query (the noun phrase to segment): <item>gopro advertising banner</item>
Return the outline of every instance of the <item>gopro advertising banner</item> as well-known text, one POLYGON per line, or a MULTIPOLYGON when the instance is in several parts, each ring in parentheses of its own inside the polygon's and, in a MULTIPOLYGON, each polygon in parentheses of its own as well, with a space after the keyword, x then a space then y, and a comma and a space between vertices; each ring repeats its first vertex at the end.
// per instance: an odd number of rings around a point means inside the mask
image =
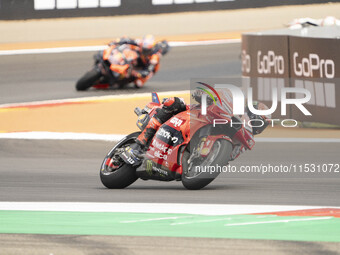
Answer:
MULTIPOLYGON (((277 96, 278 106, 277 110, 273 113, 273 117, 280 117, 281 110, 281 106, 279 102, 281 102, 281 92, 282 88, 290 87, 289 76, 289 63, 288 40, 288 36, 282 35, 265 35, 261 36, 255 35, 242 35, 242 50, 241 54, 242 62, 243 88, 246 92, 250 86, 253 90, 253 99, 266 103, 268 105, 272 105, 273 93, 274 91, 277 96)), ((286 114, 290 117, 290 108, 288 108, 286 114)))
MULTIPOLYGON (((277 89, 278 96, 277 101, 282 103, 282 98, 293 99, 301 99, 301 103, 305 103, 307 111, 302 110, 298 105, 291 105, 284 111, 286 116, 294 120, 301 121, 325 123, 339 125, 340 120, 334 117, 340 113, 339 103, 340 93, 339 87, 340 57, 337 50, 340 46, 340 39, 312 38, 283 35, 242 35, 242 62, 243 88, 253 87, 253 96, 255 100, 262 101, 271 106, 273 102, 273 89, 277 89), (289 88, 286 93, 282 93, 282 88, 289 88), (294 95, 293 92, 299 92, 294 95)), ((279 110, 273 113, 273 117, 282 117, 282 112, 279 110)))
POLYGON ((289 41, 290 62, 291 86, 298 88, 304 88, 311 92, 311 98, 306 104, 311 114, 310 116, 303 115, 297 108, 292 108, 292 118, 302 121, 317 122, 340 125, 340 119, 337 117, 340 113, 340 86, 339 82, 340 74, 340 56, 339 52, 340 46, 340 39, 314 38, 310 38, 290 36, 289 41))

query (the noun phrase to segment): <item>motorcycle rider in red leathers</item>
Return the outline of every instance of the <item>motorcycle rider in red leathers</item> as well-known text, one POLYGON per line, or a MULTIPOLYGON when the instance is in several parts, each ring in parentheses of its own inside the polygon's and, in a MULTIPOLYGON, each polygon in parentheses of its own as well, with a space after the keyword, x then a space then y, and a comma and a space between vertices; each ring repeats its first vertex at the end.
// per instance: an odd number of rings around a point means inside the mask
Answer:
MULTIPOLYGON (((127 155, 131 157, 135 162, 141 162, 142 154, 144 153, 153 137, 157 131, 159 127, 173 116, 183 111, 187 110, 187 106, 183 99, 176 97, 166 98, 161 108, 157 109, 156 114, 151 118, 146 127, 136 140, 136 144, 126 148, 127 155)), ((253 135, 261 134, 268 125, 268 120, 269 116, 261 116, 251 113, 247 106, 245 113, 250 120, 254 120, 263 121, 264 125, 260 127, 252 127, 252 131, 253 135)), ((253 104, 255 109, 260 109, 262 110, 269 108, 262 103, 253 102, 253 104)), ((201 91, 196 90, 192 95, 197 102, 201 102, 201 91)), ((238 151, 233 152, 233 160, 242 152, 238 146, 238 151)))
POLYGON ((124 37, 120 38, 112 42, 108 45, 129 45, 130 48, 137 51, 139 55, 138 62, 136 68, 138 69, 134 69, 131 74, 135 77, 134 84, 135 82, 135 86, 139 88, 143 86, 147 80, 148 80, 158 71, 159 67, 160 59, 162 55, 160 51, 156 46, 156 42, 153 35, 146 35, 141 39, 137 39, 135 40, 130 38, 124 37))

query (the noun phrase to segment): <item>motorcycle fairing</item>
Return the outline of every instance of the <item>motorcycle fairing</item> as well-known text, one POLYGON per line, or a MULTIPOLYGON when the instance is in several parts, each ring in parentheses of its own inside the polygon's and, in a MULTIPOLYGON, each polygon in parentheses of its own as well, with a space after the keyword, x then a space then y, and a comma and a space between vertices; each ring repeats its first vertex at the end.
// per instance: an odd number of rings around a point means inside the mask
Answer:
POLYGON ((165 167, 156 163, 151 159, 147 158, 145 158, 142 164, 136 169, 136 173, 138 177, 144 180, 148 180, 150 179, 164 181, 172 181, 175 179, 179 179, 179 178, 175 176, 175 174, 165 167))
POLYGON ((148 177, 156 178, 158 179, 160 175, 163 180, 167 181, 170 177, 172 179, 170 180, 179 179, 182 172, 182 168, 178 161, 179 150, 181 146, 186 144, 188 140, 187 137, 189 126, 189 120, 187 116, 187 111, 178 114, 172 117, 159 128, 152 140, 145 155, 145 159, 142 165, 139 169, 144 169, 149 175, 148 177), (147 169, 153 169, 151 171, 147 169))
POLYGON ((104 48, 103 55, 103 60, 108 60, 110 56, 112 51, 112 50, 117 46, 113 45, 109 47, 105 49, 104 48))
MULTIPOLYGON (((194 105, 186 108, 187 110, 177 114, 164 123, 158 130, 153 138, 147 151, 142 165, 137 169, 137 173, 144 171, 140 176, 144 175, 145 179, 154 179, 166 181, 180 179, 183 171, 182 166, 183 149, 185 149, 195 134, 205 138, 202 145, 201 156, 207 156, 210 152, 213 145, 218 139, 224 139, 230 142, 234 145, 239 144, 243 145, 247 149, 251 149, 254 144, 253 136, 246 129, 241 126, 237 127, 232 127, 226 126, 221 130, 216 129, 212 132, 209 131, 214 118, 219 118, 226 117, 223 110, 213 105, 208 108, 213 114, 205 116, 202 115, 200 107, 194 105), (208 131, 204 132, 206 128, 208 131)), ((150 116, 153 115, 154 109, 150 112, 150 116)), ((233 117, 229 115, 230 119, 233 117)), ((157 103, 155 104, 159 107, 157 103)))

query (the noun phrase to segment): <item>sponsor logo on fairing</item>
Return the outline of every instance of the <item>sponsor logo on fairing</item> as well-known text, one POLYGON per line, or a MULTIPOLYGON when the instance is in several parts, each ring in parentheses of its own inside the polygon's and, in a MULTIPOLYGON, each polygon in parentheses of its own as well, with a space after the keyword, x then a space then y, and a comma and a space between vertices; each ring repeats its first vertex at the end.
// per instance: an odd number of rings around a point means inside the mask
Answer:
POLYGON ((129 163, 129 164, 133 164, 136 162, 129 156, 125 154, 127 153, 123 152, 121 155, 123 159, 129 163))
POLYGON ((152 143, 152 146, 164 153, 167 153, 169 156, 172 152, 172 149, 170 149, 166 146, 155 139, 154 139, 152 143))
POLYGON ((167 139, 167 140, 171 140, 173 143, 177 143, 178 142, 178 138, 176 137, 172 137, 170 132, 164 129, 165 128, 160 128, 157 133, 158 135, 167 139))
POLYGON ((167 171, 160 168, 156 166, 153 166, 152 170, 161 174, 162 175, 166 175, 167 177, 168 173, 167 171))
POLYGON ((175 117, 174 117, 170 120, 170 124, 171 123, 175 126, 173 127, 177 127, 181 126, 182 122, 183 124, 183 120, 181 120, 175 117))
POLYGON ((152 170, 153 164, 152 160, 147 160, 146 163, 146 172, 150 175, 152 175, 152 170))
POLYGON ((160 159, 167 160, 167 155, 165 154, 163 154, 158 150, 154 152, 154 156, 160 159))
POLYGON ((153 161, 151 160, 147 160, 146 165, 146 171, 150 176, 152 175, 152 171, 158 172, 159 174, 168 176, 168 172, 165 170, 164 170, 157 166, 155 166, 153 161))

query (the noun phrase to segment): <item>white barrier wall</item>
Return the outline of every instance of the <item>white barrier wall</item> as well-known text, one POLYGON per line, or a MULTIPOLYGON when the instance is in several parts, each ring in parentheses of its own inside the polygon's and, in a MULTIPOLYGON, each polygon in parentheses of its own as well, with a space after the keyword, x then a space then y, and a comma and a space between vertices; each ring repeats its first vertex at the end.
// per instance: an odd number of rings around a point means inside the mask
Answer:
POLYGON ((121 0, 34 0, 34 9, 37 10, 43 10, 64 9, 68 9, 87 8, 100 8, 119 7, 121 4, 121 0))
MULTIPOLYGON (((245 0, 24 0, 0 0, 0 19, 5 20, 14 20, 33 19, 46 18, 69 17, 113 16, 116 15, 151 14, 196 11, 219 10, 229 9, 252 8, 271 6, 318 3, 324 3, 324 0, 245 0)), ((328 2, 337 2, 337 0, 328 0, 328 2)))

